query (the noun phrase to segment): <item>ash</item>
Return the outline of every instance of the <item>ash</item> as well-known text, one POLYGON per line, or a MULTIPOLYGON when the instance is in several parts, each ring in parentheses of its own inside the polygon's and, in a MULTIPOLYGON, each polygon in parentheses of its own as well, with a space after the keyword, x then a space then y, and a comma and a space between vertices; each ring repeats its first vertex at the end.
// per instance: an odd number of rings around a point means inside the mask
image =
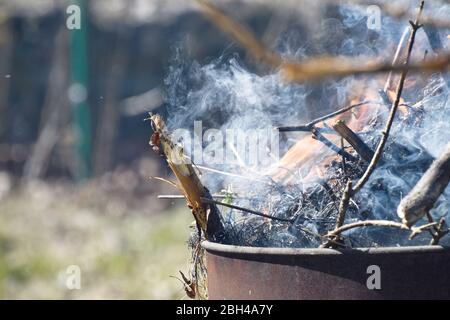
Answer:
MULTIPOLYGON (((356 161, 346 161, 345 168, 342 161, 334 160, 326 169, 326 175, 322 180, 307 187, 301 185, 285 186, 274 184, 267 189, 267 193, 262 196, 259 189, 255 194, 248 193, 248 199, 236 199, 235 203, 242 207, 249 208, 280 218, 292 219, 292 222, 278 221, 226 208, 221 209, 228 239, 226 244, 245 246, 267 247, 318 248, 324 241, 323 235, 334 228, 337 217, 339 204, 347 179, 357 180, 363 173, 368 164, 353 152, 356 161)), ((395 210, 403 195, 401 188, 389 185, 391 180, 380 177, 372 180, 363 192, 352 199, 346 212, 345 224, 361 220, 378 219, 397 220, 395 210), (394 208, 390 212, 384 208, 394 208)), ((382 167, 393 175, 404 175, 411 176, 412 171, 414 178, 408 180, 412 187, 434 159, 428 152, 422 152, 417 156, 418 151, 412 145, 403 145, 398 142, 393 142, 387 149, 383 158, 382 167), (413 155, 417 157, 412 164, 404 160, 413 155)), ((424 245, 430 241, 427 235, 418 237, 413 240, 407 240, 411 232, 394 229, 389 229, 378 227, 352 229, 344 235, 344 247, 358 247, 424 245)))

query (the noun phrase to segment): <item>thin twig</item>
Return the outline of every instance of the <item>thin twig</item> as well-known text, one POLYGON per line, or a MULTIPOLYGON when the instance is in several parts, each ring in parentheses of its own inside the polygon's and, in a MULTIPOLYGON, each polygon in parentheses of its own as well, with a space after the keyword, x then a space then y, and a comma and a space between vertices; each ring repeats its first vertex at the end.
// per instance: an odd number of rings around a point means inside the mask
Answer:
MULTIPOLYGON (((346 160, 344 156, 342 156, 342 165, 343 175, 344 179, 347 179, 347 175, 346 160)), ((345 150, 344 143, 344 139, 342 136, 340 140, 341 145, 341 149, 344 150, 345 150)))
MULTIPOLYGON (((170 199, 168 200, 175 199, 185 199, 185 196, 183 195, 179 195, 167 194, 165 195, 157 195, 157 198, 160 199, 170 199)), ((228 196, 224 195, 220 195, 212 194, 214 195, 210 195, 214 198, 225 198, 228 196)), ((233 198, 235 198, 234 195, 233 198)))
POLYGON ((336 223, 336 229, 337 229, 343 226, 345 218, 345 216, 349 203, 350 198, 350 194, 352 187, 352 182, 353 181, 349 180, 346 185, 341 201, 339 207, 338 217, 336 223))
POLYGON ((149 176, 151 177, 148 178, 158 180, 166 183, 170 185, 178 190, 179 190, 179 188, 177 184, 176 183, 164 178, 160 177, 149 176))
POLYGON ((312 130, 316 124, 346 112, 356 107, 358 107, 369 104, 381 105, 382 104, 374 101, 363 101, 349 106, 345 107, 326 115, 313 120, 310 122, 306 124, 297 126, 288 126, 278 127, 277 129, 281 132, 300 131, 304 131, 308 132, 312 130))
POLYGON ((430 228, 434 228, 438 225, 437 224, 436 222, 432 222, 418 227, 415 227, 411 228, 412 231, 408 239, 411 240, 419 234, 424 230, 430 230, 430 228))
POLYGON ((234 205, 206 198, 202 198, 200 199, 206 203, 209 203, 224 206, 233 209, 249 213, 255 215, 267 218, 274 220, 282 221, 291 223, 295 221, 295 219, 288 219, 276 217, 269 215, 253 210, 234 205))
MULTIPOLYGON (((395 53, 394 56, 392 64, 396 64, 398 61, 403 44, 410 29, 411 28, 406 27, 401 37, 395 53)), ((391 72, 393 71, 389 72, 383 91, 383 92, 387 97, 387 93, 391 84, 392 75, 393 73, 391 72)))
POLYGON ((445 223, 445 219, 443 218, 441 218, 436 228, 437 229, 435 234, 432 235, 432 240, 430 241, 430 245, 438 245, 441 238, 448 234, 450 231, 449 229, 444 229, 445 223))
POLYGON ((438 223, 432 223, 419 227, 415 227, 409 228, 401 222, 397 222, 388 220, 366 220, 362 221, 358 221, 353 223, 346 224, 341 227, 331 231, 325 236, 330 237, 335 237, 344 232, 355 228, 372 226, 398 228, 404 230, 411 230, 413 234, 417 234, 436 225, 438 223))
POLYGON ((312 130, 312 137, 317 140, 320 141, 329 148, 338 154, 344 157, 348 160, 354 162, 358 160, 353 156, 344 150, 340 148, 333 143, 321 134, 320 130, 316 128, 312 130))
MULTIPOLYGON (((365 172, 355 186, 352 191, 352 195, 357 193, 366 183, 369 179, 376 167, 381 157, 391 129, 399 104, 400 104, 401 96, 407 73, 407 69, 401 72, 401 75, 396 92, 396 97, 394 102, 392 105, 388 120, 387 122, 380 141, 377 147, 374 155, 370 163, 365 172)), ((410 37, 408 42, 408 46, 406 58, 404 64, 408 65, 412 51, 416 34, 416 33, 421 26, 419 25, 419 21, 424 5, 424 1, 421 1, 420 7, 415 22, 410 22, 411 28, 411 32, 410 37)))
MULTIPOLYGON (((340 202, 337 219, 336 220, 335 230, 339 229, 340 228, 344 225, 345 217, 346 212, 348 207, 350 198, 350 194, 352 187, 352 182, 350 179, 347 183, 340 202)), ((322 247, 327 248, 332 247, 335 242, 339 243, 343 243, 341 238, 338 233, 338 235, 328 239, 328 241, 320 247, 322 247)))
MULTIPOLYGON (((438 224, 432 229, 434 230, 429 230, 430 233, 432 238, 430 241, 429 245, 438 245, 441 238, 448 234, 450 231, 450 229, 445 229, 445 218, 441 217, 438 224)), ((434 219, 429 211, 427 211, 426 214, 427 218, 430 223, 434 223, 434 219)))
MULTIPOLYGON (((201 165, 196 164, 195 167, 203 170, 212 172, 228 176, 237 178, 242 179, 253 181, 261 183, 271 184, 271 182, 262 180, 263 179, 259 179, 252 177, 244 176, 239 174, 227 172, 221 170, 215 169, 201 165)), ((266 176, 260 175, 261 177, 265 177, 266 176)))

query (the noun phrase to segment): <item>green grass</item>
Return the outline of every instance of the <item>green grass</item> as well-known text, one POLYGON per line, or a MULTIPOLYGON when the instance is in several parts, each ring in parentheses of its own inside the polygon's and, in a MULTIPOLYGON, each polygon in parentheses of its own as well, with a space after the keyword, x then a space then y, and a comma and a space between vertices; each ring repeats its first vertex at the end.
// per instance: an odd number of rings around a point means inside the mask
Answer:
POLYGON ((0 298, 17 299, 179 299, 185 296, 181 284, 175 279, 168 277, 177 274, 179 270, 187 271, 189 254, 186 243, 192 218, 189 210, 181 205, 162 212, 153 212, 151 203, 142 203, 142 209, 119 212, 114 207, 107 209, 103 206, 91 206, 93 199, 85 199, 70 191, 54 190, 41 186, 37 188, 15 192, 0 202, 0 298), (71 265, 78 265, 81 269, 81 290, 70 290, 66 288, 67 268, 71 265))

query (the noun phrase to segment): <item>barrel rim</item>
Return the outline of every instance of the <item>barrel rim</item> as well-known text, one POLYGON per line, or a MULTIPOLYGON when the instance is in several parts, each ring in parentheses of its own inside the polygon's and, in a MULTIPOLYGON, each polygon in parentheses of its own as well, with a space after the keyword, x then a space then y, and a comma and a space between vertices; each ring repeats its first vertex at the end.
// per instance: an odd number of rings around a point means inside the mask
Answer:
POLYGON ((318 255, 322 256, 337 255, 362 254, 374 255, 379 254, 397 254, 420 253, 450 253, 450 247, 444 247, 440 245, 416 246, 386 247, 359 248, 343 249, 317 248, 289 248, 267 247, 255 247, 231 245, 217 243, 205 240, 201 244, 204 249, 209 253, 241 255, 256 255, 299 256, 307 256, 318 255))

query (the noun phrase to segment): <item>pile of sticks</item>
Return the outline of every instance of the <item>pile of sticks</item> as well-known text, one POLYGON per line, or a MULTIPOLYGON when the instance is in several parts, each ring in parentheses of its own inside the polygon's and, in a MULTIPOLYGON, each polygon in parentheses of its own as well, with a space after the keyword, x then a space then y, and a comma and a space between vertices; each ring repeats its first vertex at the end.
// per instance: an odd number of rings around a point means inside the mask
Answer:
MULTIPOLYGON (((256 60, 270 67, 280 70, 287 82, 315 81, 329 77, 341 77, 366 73, 390 72, 383 90, 379 90, 382 103, 375 101, 364 101, 348 106, 304 124, 292 126, 278 127, 279 132, 305 132, 310 133, 308 144, 317 143, 322 144, 336 153, 335 159, 340 159, 343 174, 336 187, 341 190, 331 190, 331 195, 341 194, 340 199, 336 199, 337 206, 334 226, 322 234, 312 234, 320 239, 320 247, 327 248, 345 247, 344 233, 355 228, 368 227, 377 227, 396 228, 410 232, 410 239, 425 231, 429 232, 431 236, 430 245, 437 245, 442 237, 450 232, 443 217, 435 221, 430 212, 450 181, 450 141, 445 147, 442 153, 431 165, 407 196, 402 199, 397 209, 399 221, 381 220, 359 220, 345 224, 347 211, 352 200, 363 189, 378 166, 384 162, 383 155, 395 119, 399 112, 406 116, 410 114, 402 98, 402 94, 408 72, 436 71, 443 72, 450 70, 450 53, 444 53, 442 43, 435 40, 437 24, 430 16, 423 16, 424 1, 421 0, 415 21, 410 21, 410 27, 404 60, 400 61, 400 50, 406 37, 402 37, 393 62, 361 62, 345 58, 326 57, 314 58, 301 61, 286 60, 267 48, 248 30, 206 0, 197 0, 202 12, 219 28, 229 35, 239 44, 256 60), (377 105, 383 108, 390 104, 390 109, 384 129, 375 148, 369 147, 355 130, 348 125, 341 116, 354 109, 377 105), (417 31, 422 27, 422 23, 428 23, 424 30, 435 53, 437 57, 417 63, 410 62, 417 31), (327 138, 330 133, 340 139, 340 146, 327 138), (362 173, 355 178, 355 170, 349 169, 349 164, 358 167, 362 173), (420 226, 415 226, 424 216, 428 221, 420 226), (392 74, 399 73, 398 82, 394 82, 392 74), (345 143, 351 147, 352 153, 345 147, 345 143), (394 90, 388 89, 395 86, 394 90)), ((159 198, 185 198, 195 219, 198 231, 197 243, 203 238, 212 241, 226 243, 230 240, 218 206, 224 206, 266 219, 294 225, 297 217, 280 217, 235 205, 223 201, 224 195, 212 195, 200 180, 195 168, 185 154, 182 147, 174 142, 160 115, 150 115, 153 132, 150 143, 155 150, 163 155, 178 182, 169 182, 180 191, 182 195, 166 195, 159 198)), ((296 161, 300 163, 306 159, 296 159, 295 145, 280 162, 292 163, 296 161)), ((196 280, 184 279, 191 289, 189 293, 194 295, 192 289, 196 280)), ((277 173, 269 175, 271 181, 277 180, 277 173)), ((326 190, 332 189, 325 182, 326 190)), ((201 246, 197 245, 196 254, 201 246)))

